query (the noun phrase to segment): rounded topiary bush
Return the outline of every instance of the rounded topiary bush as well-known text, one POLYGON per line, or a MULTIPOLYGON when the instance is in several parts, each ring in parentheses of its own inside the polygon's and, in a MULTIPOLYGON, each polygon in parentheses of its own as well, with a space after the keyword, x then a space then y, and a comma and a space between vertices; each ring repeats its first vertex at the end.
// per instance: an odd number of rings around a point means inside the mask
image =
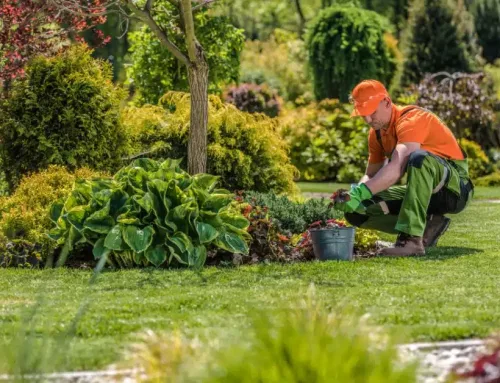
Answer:
POLYGON ((263 113, 271 117, 275 117, 279 115, 281 108, 280 101, 277 94, 265 84, 260 85, 254 84, 241 84, 241 85, 228 88, 224 96, 225 101, 234 105, 240 110, 251 113, 263 113))
POLYGON ((493 165, 479 144, 475 142, 465 139, 460 139, 459 143, 466 153, 468 158, 469 176, 474 180, 483 176, 490 174, 494 170, 493 165))
POLYGON ((358 82, 367 78, 373 78, 389 85, 395 74, 397 67, 397 59, 393 50, 388 47, 384 35, 390 31, 390 24, 384 17, 372 11, 366 10, 349 5, 335 5, 320 12, 316 18, 312 21, 306 38, 309 54, 309 61, 314 80, 314 91, 317 99, 336 98, 347 103, 349 94, 358 82))
MULTIPOLYGON (((208 136, 208 153, 207 172, 221 177, 221 186, 233 190, 252 190, 264 192, 273 191, 277 193, 297 191, 294 180, 298 175, 297 169, 290 163, 287 143, 280 137, 278 121, 261 114, 252 114, 240 111, 234 105, 223 103, 219 97, 211 95, 209 101, 208 136)), ((181 165, 185 170, 187 163, 187 147, 189 132, 190 110, 190 95, 182 92, 169 92, 159 101, 163 107, 147 105, 140 107, 129 107, 124 110, 123 121, 129 133, 135 149, 133 157, 141 155, 153 158, 183 158, 181 165)))
POLYGON ((111 170, 120 165, 120 160, 126 151, 126 136, 120 121, 120 104, 125 96, 125 92, 112 84, 112 67, 103 61, 91 58, 91 51, 84 45, 77 45, 51 58, 41 57, 35 58, 27 68, 27 75, 25 79, 16 83, 8 99, 3 102, 0 112, 0 138, 2 142, 1 153, 6 178, 11 188, 17 184, 21 175, 46 168, 51 164, 58 164, 73 169, 84 166, 101 170, 111 170))

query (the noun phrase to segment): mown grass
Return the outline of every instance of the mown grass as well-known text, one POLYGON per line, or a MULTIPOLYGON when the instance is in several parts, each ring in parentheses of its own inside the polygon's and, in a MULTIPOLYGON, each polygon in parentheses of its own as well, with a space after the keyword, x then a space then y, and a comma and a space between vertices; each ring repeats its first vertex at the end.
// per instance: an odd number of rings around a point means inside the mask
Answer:
POLYGON ((137 270, 104 272, 94 286, 88 286, 91 271, 65 269, 36 271, 8 269, 0 270, 0 344, 14 338, 22 321, 23 308, 35 303, 40 293, 45 301, 31 321, 37 336, 53 339, 66 329, 84 299, 91 303, 77 328, 76 337, 64 351, 67 368, 75 370, 100 368, 115 361, 123 347, 135 334, 147 328, 155 330, 179 329, 188 336, 199 336, 203 339, 226 339, 245 335, 251 313, 258 309, 274 310, 285 307, 305 292, 311 283, 315 283, 317 295, 333 308, 340 304, 349 304, 362 313, 369 313, 375 323, 404 334, 407 341, 443 340, 485 336, 500 328, 499 282, 500 278, 500 254, 497 237, 500 232, 500 204, 475 201, 466 211, 453 218, 448 234, 440 241, 440 246, 421 258, 407 259, 371 259, 352 262, 316 262, 291 265, 268 265, 234 268, 208 268, 199 273, 191 271, 137 270))
MULTIPOLYGON (((349 184, 332 183, 306 182, 298 182, 297 184, 302 193, 328 193, 330 194, 337 190, 341 188, 347 189, 351 188, 349 184)), ((496 199, 500 199, 500 188, 494 187, 475 187, 474 199, 477 200, 496 199)))

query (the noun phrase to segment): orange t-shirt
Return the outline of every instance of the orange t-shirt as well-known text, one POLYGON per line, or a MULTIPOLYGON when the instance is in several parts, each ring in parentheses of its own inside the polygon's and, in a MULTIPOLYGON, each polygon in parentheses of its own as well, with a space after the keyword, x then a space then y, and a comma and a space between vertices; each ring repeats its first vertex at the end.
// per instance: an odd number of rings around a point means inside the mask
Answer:
POLYGON ((369 155, 368 162, 371 164, 382 162, 391 155, 397 144, 408 142, 416 142, 421 144, 421 149, 447 159, 459 160, 464 159, 463 154, 457 141, 450 129, 434 114, 428 111, 412 106, 401 107, 393 104, 393 110, 390 123, 388 129, 380 129, 381 138, 383 149, 377 139, 376 132, 373 128, 370 129, 368 142, 369 150, 369 155))

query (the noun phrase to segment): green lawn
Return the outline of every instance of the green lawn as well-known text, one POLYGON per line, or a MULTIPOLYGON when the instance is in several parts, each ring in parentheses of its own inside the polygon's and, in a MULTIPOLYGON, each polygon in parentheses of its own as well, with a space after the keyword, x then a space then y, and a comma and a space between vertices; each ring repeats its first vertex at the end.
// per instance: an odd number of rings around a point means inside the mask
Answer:
MULTIPOLYGON (((298 182, 297 184, 303 193, 332 193, 337 189, 341 188, 350 189, 350 184, 330 183, 305 182, 298 182)), ((492 187, 475 187, 474 199, 478 200, 493 199, 500 199, 500 188, 492 187)))
POLYGON ((114 361, 122 347, 134 334, 143 329, 168 330, 179 328, 189 335, 199 335, 203 338, 228 337, 245 333, 249 314, 257 309, 271 309, 287 305, 306 291, 310 283, 314 282, 318 295, 332 306, 346 302, 371 315, 375 322, 403 332, 409 341, 440 340, 484 336, 500 328, 500 303, 499 299, 500 257, 497 238, 500 231, 500 205, 477 200, 463 213, 454 217, 449 231, 438 247, 425 257, 414 259, 372 259, 353 262, 334 262, 243 267, 235 269, 206 269, 200 274, 190 271, 158 271, 144 270, 105 272, 91 290, 87 287, 90 271, 62 270, 35 271, 6 269, 0 270, 0 340, 13 337, 21 320, 21 309, 35 302, 38 294, 43 293, 46 304, 32 320, 38 333, 53 337, 67 326, 84 298, 88 298, 91 304, 78 327, 77 338, 66 352, 73 369, 91 369, 101 367, 114 361))

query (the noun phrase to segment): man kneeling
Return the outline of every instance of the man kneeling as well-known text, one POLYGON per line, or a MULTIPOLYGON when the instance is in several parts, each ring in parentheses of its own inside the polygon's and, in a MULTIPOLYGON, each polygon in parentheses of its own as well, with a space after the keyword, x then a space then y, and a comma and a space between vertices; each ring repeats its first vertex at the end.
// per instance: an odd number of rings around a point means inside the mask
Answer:
POLYGON ((403 107, 393 104, 389 95, 383 84, 374 80, 364 80, 354 88, 351 97, 355 107, 351 116, 362 116, 371 127, 368 138, 369 154, 366 173, 358 183, 350 188, 348 201, 334 204, 336 208, 344 212, 346 220, 354 226, 398 234, 394 247, 383 249, 380 255, 391 256, 424 255, 426 247, 436 246, 438 238, 448 229, 450 219, 443 215, 460 213, 469 203, 473 195, 473 185, 469 177, 466 154, 460 147, 450 129, 432 112, 413 105, 403 107), (394 186, 406 173, 408 183, 404 186, 394 186))

